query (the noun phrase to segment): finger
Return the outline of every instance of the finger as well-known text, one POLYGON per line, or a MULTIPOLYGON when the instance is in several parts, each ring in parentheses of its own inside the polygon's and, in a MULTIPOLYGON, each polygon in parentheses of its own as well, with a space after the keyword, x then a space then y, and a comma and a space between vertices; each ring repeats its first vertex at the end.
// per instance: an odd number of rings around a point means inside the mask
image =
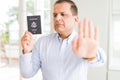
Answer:
POLYGON ((82 38, 83 36, 83 26, 81 22, 79 22, 78 25, 78 34, 79 38, 82 38))
POLYGON ((85 17, 84 22, 83 29, 83 33, 84 35, 82 36, 87 37, 88 37, 88 21, 85 17))
POLYGON ((24 32, 26 33, 33 34, 29 31, 24 32))
POLYGON ((29 48, 32 44, 32 41, 30 40, 24 39, 26 40, 21 41, 22 48, 25 49, 27 49, 25 48, 29 46, 29 48))
POLYGON ((98 41, 99 39, 99 31, 98 27, 95 27, 94 31, 95 31, 94 39, 98 41))
POLYGON ((88 24, 89 36, 90 38, 94 38, 94 33, 93 24, 89 19, 88 24))
POLYGON ((23 49, 26 50, 27 50, 27 49, 29 45, 29 43, 27 41, 25 44, 24 42, 23 49))
POLYGON ((31 42, 32 40, 32 38, 31 37, 27 37, 27 35, 24 39, 24 41, 28 41, 31 42))
POLYGON ((28 43, 28 41, 22 40, 21 43, 23 50, 25 47, 28 43))
POLYGON ((28 36, 32 37, 32 33, 28 31, 26 31, 24 35, 27 36, 28 36))
POLYGON ((77 44, 77 37, 75 37, 72 42, 72 47, 75 48, 76 48, 77 44))
POLYGON ((31 33, 29 32, 25 32, 24 36, 23 37, 24 41, 26 39, 33 39, 33 37, 31 33))

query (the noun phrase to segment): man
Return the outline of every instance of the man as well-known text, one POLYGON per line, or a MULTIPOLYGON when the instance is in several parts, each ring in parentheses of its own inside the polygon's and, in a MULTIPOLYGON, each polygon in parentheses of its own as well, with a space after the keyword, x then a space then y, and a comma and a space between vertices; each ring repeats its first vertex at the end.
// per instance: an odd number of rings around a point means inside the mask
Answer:
POLYGON ((83 23, 79 21, 78 17, 78 13, 77 8, 73 1, 69 0, 58 0, 54 5, 53 15, 54 23, 54 28, 57 33, 54 33, 47 36, 40 37, 33 49, 33 38, 31 33, 29 32, 25 32, 24 36, 22 37, 21 42, 23 49, 23 55, 21 55, 20 60, 20 68, 22 76, 27 78, 31 77, 35 75, 39 69, 41 69, 43 78, 43 80, 87 80, 87 74, 88 66, 91 65, 95 66, 99 65, 104 64, 105 61, 104 56, 102 49, 99 48, 98 43, 98 37, 99 39, 98 32, 98 28, 94 27, 93 26, 91 21, 85 18, 83 23), (78 24, 78 33, 73 30, 76 24, 78 24))

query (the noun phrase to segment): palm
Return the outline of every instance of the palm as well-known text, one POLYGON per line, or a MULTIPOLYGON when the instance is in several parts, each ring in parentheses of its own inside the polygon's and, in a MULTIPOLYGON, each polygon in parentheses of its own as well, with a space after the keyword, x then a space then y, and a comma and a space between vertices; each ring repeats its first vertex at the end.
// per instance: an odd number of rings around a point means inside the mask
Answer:
POLYGON ((95 57, 94 56, 95 54, 97 49, 97 45, 98 45, 96 41, 94 40, 84 38, 82 39, 77 39, 78 42, 76 43, 71 44, 74 46, 74 45, 77 47, 73 47, 73 50, 76 55, 80 57, 87 58, 95 57))
POLYGON ((97 36, 98 32, 96 29, 93 33, 91 26, 92 26, 90 22, 87 22, 85 19, 84 26, 80 25, 82 24, 79 24, 78 37, 76 37, 73 41, 72 45, 73 51, 77 56, 84 58, 91 58, 95 56, 96 54, 98 43, 98 39, 97 41, 98 35, 97 36))

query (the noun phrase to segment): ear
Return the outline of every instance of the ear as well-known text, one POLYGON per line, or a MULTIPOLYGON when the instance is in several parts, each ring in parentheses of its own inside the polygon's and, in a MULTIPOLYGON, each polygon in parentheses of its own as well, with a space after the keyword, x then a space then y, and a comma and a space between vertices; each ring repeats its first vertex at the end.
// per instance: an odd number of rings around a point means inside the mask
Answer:
POLYGON ((75 16, 75 24, 78 24, 79 22, 79 17, 77 16, 75 16))

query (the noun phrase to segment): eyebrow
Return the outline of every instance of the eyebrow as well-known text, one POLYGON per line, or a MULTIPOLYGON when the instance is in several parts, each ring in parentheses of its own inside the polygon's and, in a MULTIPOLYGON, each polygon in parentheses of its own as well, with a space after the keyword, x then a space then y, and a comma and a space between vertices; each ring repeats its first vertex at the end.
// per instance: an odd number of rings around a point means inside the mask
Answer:
MULTIPOLYGON (((63 13, 67 14, 67 12, 59 12, 59 13, 63 13)), ((57 13, 53 12, 53 14, 57 14, 57 13)))

